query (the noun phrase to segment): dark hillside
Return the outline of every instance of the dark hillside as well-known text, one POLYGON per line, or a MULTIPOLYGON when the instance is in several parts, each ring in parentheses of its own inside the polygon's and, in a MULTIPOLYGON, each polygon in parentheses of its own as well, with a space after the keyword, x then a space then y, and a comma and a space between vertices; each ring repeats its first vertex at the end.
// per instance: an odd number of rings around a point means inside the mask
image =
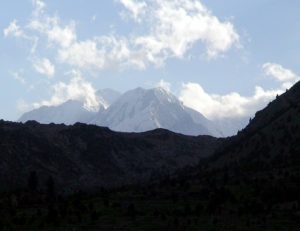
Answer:
POLYGON ((105 186, 114 186, 144 181, 163 174, 168 174, 187 166, 197 164, 201 158, 206 157, 212 154, 220 142, 219 140, 208 136, 197 137, 185 136, 160 129, 140 134, 132 133, 121 133, 113 132, 106 128, 78 123, 73 126, 57 125, 42 125, 36 122, 18 123, 12 123, 1 121, 0 126, 0 186, 2 190, 26 187, 27 178, 31 172, 35 171, 41 179, 46 179, 51 175, 60 187, 62 192, 67 192, 86 189, 93 190, 105 186))
MULTIPOLYGON (((105 163, 106 171, 114 173, 111 179, 124 179, 124 187, 101 190, 94 194, 79 193, 68 197, 63 197, 52 191, 49 182, 45 189, 37 191, 34 183, 36 178, 34 173, 30 179, 31 190, 15 192, 15 194, 3 194, 1 198, 3 219, 3 227, 11 227, 17 230, 53 230, 137 230, 150 231, 154 230, 197 231, 300 231, 300 82, 295 86, 272 102, 263 110, 257 113, 248 126, 235 137, 219 140, 209 137, 187 137, 161 130, 138 134, 113 133, 106 129, 81 125, 70 127, 57 125, 47 129, 46 135, 42 132, 44 125, 32 124, 25 125, 1 123, 1 133, 5 132, 7 139, 13 141, 22 139, 21 145, 5 146, 14 159, 20 156, 15 154, 22 151, 21 147, 34 151, 35 155, 45 155, 40 152, 40 145, 58 153, 73 153, 61 156, 66 159, 71 156, 75 167, 70 167, 72 171, 59 170, 63 173, 70 172, 76 176, 80 175, 79 166, 88 166, 95 170, 97 164, 105 163), (152 172, 148 169, 154 169, 156 180, 149 183, 140 183, 125 186, 127 181, 144 171, 152 172), (106 155, 95 155, 100 148, 106 155), (120 156, 121 162, 116 162, 115 152, 120 156), (214 148, 216 150, 213 156, 210 155, 214 148), (204 157, 198 165, 199 157, 204 157)), ((42 159, 48 174, 57 168, 48 168, 49 163, 53 163, 52 155, 42 159)), ((56 167, 62 162, 55 161, 56 167)), ((85 172, 90 168, 84 167, 85 172)), ((8 162, 2 158, 3 163, 8 162)))

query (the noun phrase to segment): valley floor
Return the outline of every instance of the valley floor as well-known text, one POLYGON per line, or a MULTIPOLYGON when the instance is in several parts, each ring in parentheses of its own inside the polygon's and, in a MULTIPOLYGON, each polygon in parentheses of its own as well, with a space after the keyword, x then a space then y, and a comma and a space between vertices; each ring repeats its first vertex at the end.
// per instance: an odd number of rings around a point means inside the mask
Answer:
POLYGON ((187 179, 183 178, 169 179, 147 186, 130 186, 109 191, 103 190, 96 194, 90 195, 83 193, 79 193, 66 197, 57 196, 53 190, 47 190, 43 192, 31 191, 2 194, 0 198, 1 214, 0 230, 110 230, 120 230, 129 231, 133 230, 146 231, 163 230, 194 231, 227 231, 300 231, 300 208, 299 204, 300 198, 299 169, 295 168, 280 169, 277 175, 273 170, 262 172, 253 177, 246 177, 239 173, 232 177, 230 172, 224 171, 201 171, 187 179))

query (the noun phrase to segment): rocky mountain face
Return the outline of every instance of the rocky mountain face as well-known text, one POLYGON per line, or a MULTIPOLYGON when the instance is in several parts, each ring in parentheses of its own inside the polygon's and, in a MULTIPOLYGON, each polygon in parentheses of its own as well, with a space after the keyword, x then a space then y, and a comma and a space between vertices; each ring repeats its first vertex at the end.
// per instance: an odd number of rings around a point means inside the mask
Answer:
POLYGON ((122 95, 122 97, 113 104, 105 112, 101 112, 90 122, 98 125, 107 126, 116 131, 135 132, 142 132, 152 130, 156 128, 164 128, 176 132, 188 135, 212 135, 221 136, 217 132, 217 130, 212 127, 207 126, 211 122, 204 117, 204 116, 197 112, 187 108, 172 94, 161 88, 158 88, 146 90, 141 88, 137 88, 122 95), (196 114, 193 119, 191 113, 196 114), (198 120, 196 120, 196 116, 198 116, 198 120))
POLYGON ((223 136, 222 132, 216 128, 215 124, 207 119, 200 113, 184 106, 173 94, 161 88, 147 89, 138 88, 127 92, 122 95, 112 90, 107 89, 98 91, 97 93, 100 104, 100 108, 97 114, 86 110, 80 102, 74 101, 67 102, 57 107, 43 107, 24 114, 20 119, 21 123, 31 120, 35 120, 41 123, 62 123, 70 125, 79 122, 90 124, 95 124, 101 126, 105 126, 115 131, 130 132, 142 132, 152 130, 158 128, 162 128, 187 135, 210 135, 218 137, 223 136))
POLYGON ((77 123, 73 126, 59 125, 44 125, 31 121, 25 124, 5 122, 3 120, 0 124, 0 174, 1 190, 14 189, 20 187, 25 187, 29 173, 33 171, 37 172, 41 180, 52 176, 63 192, 68 192, 76 190, 95 189, 104 186, 113 186, 147 181, 152 177, 171 173, 184 167, 197 164, 201 159, 212 154, 221 141, 210 136, 188 137, 161 129, 138 134, 134 133, 121 133, 113 132, 107 128, 77 123))

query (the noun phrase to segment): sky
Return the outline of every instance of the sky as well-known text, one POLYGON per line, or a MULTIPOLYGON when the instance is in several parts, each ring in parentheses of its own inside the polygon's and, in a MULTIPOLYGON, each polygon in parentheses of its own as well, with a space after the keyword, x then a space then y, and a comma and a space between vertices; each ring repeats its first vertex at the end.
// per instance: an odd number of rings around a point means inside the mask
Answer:
POLYGON ((160 86, 178 96, 185 105, 193 108, 213 120, 228 118, 251 117, 256 111, 261 109, 279 94, 284 92, 300 79, 300 30, 298 24, 300 20, 300 1, 258 0, 245 1, 237 0, 116 0, 107 1, 91 0, 12 0, 3 2, 0 11, 0 119, 16 120, 25 112, 41 106, 58 105, 70 99, 83 101, 87 109, 96 111, 99 105, 96 95, 97 89, 110 88, 122 92, 139 87, 150 88, 160 86))

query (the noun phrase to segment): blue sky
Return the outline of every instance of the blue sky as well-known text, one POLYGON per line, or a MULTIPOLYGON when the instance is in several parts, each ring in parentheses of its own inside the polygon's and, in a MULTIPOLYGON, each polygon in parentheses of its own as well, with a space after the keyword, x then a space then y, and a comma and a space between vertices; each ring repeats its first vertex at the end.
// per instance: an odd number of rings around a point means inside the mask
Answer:
POLYGON ((82 100, 92 110, 97 110, 96 89, 112 88, 122 92, 139 86, 147 88, 161 86, 171 91, 179 97, 185 105, 192 107, 211 119, 252 116, 254 112, 264 106, 278 94, 283 92, 299 79, 300 30, 297 24, 300 20, 300 2, 296 0, 285 1, 271 0, 254 0, 250 1, 230 0, 113 0, 109 1, 89 0, 44 0, 4 1, 0 10, 0 26, 1 30, 0 43, 0 98, 1 106, 0 119, 15 120, 24 112, 45 105, 57 105, 68 99, 82 100))

